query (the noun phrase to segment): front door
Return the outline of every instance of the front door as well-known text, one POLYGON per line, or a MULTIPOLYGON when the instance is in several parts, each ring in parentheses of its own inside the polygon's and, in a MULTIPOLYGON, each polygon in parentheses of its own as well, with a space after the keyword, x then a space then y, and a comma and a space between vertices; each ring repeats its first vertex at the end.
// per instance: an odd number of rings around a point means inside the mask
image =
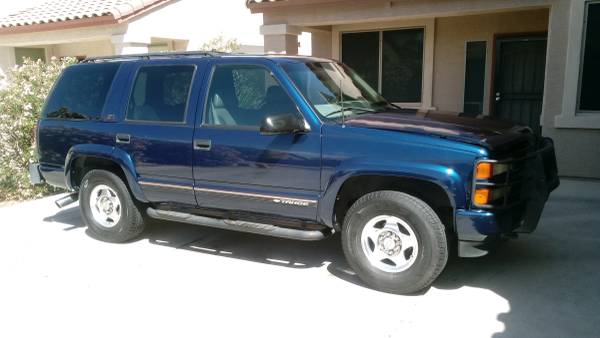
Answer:
POLYGON ((293 113, 302 118, 295 102, 276 74, 277 69, 267 62, 256 61, 242 64, 232 60, 221 59, 213 62, 204 107, 203 121, 198 122, 194 137, 194 165, 195 193, 200 208, 220 209, 230 212, 247 212, 262 213, 315 221, 320 187, 321 149, 320 131, 316 128, 304 134, 262 135, 259 131, 259 126, 265 117, 278 114, 293 113))
POLYGON ((542 36, 532 37, 519 37, 497 38, 496 42, 493 101, 493 115, 499 118, 513 121, 531 127, 535 133, 541 133, 540 120, 544 89, 546 50, 546 37, 542 36))

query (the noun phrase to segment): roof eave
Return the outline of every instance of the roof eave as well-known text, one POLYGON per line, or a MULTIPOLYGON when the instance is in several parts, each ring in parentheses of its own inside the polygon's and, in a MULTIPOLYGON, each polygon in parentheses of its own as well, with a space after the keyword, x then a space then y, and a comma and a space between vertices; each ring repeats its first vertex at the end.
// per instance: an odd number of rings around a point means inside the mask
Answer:
POLYGON ((99 16, 74 19, 70 20, 58 21, 47 23, 39 23, 24 25, 4 27, 0 27, 0 35, 39 32, 67 29, 89 27, 123 23, 145 14, 167 4, 174 0, 160 0, 127 14, 116 18, 114 15, 110 14, 99 16))
POLYGON ((58 30, 87 27, 105 25, 120 23, 111 15, 104 15, 106 16, 101 16, 86 18, 45 23, 25 25, 4 27, 0 27, 0 35, 12 34, 29 33, 58 30))
POLYGON ((279 0, 271 1, 263 0, 262 2, 258 3, 251 0, 246 0, 246 6, 250 9, 251 13, 262 13, 266 11, 266 10, 275 9, 286 7, 303 6, 307 6, 321 4, 350 3, 371 3, 376 1, 381 2, 390 1, 388 0, 279 0))

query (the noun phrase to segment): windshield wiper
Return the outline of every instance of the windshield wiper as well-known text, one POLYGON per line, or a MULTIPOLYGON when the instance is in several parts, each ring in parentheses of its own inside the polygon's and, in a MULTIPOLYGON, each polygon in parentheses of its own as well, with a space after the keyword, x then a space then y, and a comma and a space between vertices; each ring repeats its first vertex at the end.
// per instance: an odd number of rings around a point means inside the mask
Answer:
POLYGON ((406 109, 402 107, 393 103, 386 101, 377 101, 379 102, 375 102, 375 104, 383 106, 386 106, 393 107, 400 110, 404 110, 406 109))
POLYGON ((333 115, 345 112, 351 110, 355 110, 365 112, 372 113, 376 112, 376 110, 360 107, 345 106, 337 110, 331 112, 325 115, 324 116, 324 117, 328 117, 333 115))

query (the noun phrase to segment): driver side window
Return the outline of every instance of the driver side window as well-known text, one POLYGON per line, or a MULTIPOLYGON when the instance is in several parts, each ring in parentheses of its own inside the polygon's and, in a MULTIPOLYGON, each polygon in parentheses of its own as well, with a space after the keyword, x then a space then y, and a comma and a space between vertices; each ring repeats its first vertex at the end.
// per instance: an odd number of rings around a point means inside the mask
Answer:
POLYGON ((205 125, 237 126, 253 126, 258 127, 266 116, 289 113, 296 113, 297 109, 294 103, 268 69, 260 66, 248 65, 219 65, 214 68, 210 84, 205 111, 205 125))

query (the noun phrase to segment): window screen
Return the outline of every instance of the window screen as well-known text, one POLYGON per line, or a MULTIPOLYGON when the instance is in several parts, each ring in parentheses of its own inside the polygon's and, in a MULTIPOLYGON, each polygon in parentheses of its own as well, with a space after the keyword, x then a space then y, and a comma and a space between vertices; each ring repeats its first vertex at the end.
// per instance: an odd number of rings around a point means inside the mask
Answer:
POLYGON ((205 123, 211 125, 242 126, 260 126, 265 117, 272 115, 298 112, 296 106, 268 69, 259 66, 243 65, 222 65, 215 68, 212 76, 207 103, 205 123))
POLYGON ((393 102, 421 102, 422 79, 423 63, 423 29, 403 29, 405 30, 384 31, 382 42, 382 93, 385 98, 393 102))
POLYGON ((342 36, 342 61, 351 68, 374 89, 378 89, 379 77, 379 40, 380 32, 363 32, 359 33, 344 33, 342 36))
POLYGON ((421 102, 423 66, 424 29, 419 28, 407 29, 353 33, 343 33, 342 38, 342 61, 354 70, 372 87, 380 91, 387 100, 394 102, 421 102))
POLYGON ((99 119, 101 115, 106 99, 109 90, 120 63, 104 63, 102 64, 93 64, 75 65, 65 69, 55 86, 49 98, 41 116, 51 118, 76 119, 99 119))
POLYGON ((464 101, 464 114, 475 116, 483 113, 484 84, 485 78, 486 50, 486 41, 474 41, 472 42, 467 42, 466 47, 465 78, 464 101))
POLYGON ((579 109, 583 111, 593 111, 600 112, 600 85, 598 81, 600 77, 600 43, 597 42, 600 41, 600 2, 594 2, 587 5, 587 15, 585 28, 583 65, 581 73, 580 98, 579 109))
POLYGON ((170 65, 166 66, 149 66, 141 67, 137 74, 128 105, 127 116, 128 121, 129 120, 163 122, 183 122, 185 118, 185 114, 191 85, 195 67, 191 65, 170 65))

